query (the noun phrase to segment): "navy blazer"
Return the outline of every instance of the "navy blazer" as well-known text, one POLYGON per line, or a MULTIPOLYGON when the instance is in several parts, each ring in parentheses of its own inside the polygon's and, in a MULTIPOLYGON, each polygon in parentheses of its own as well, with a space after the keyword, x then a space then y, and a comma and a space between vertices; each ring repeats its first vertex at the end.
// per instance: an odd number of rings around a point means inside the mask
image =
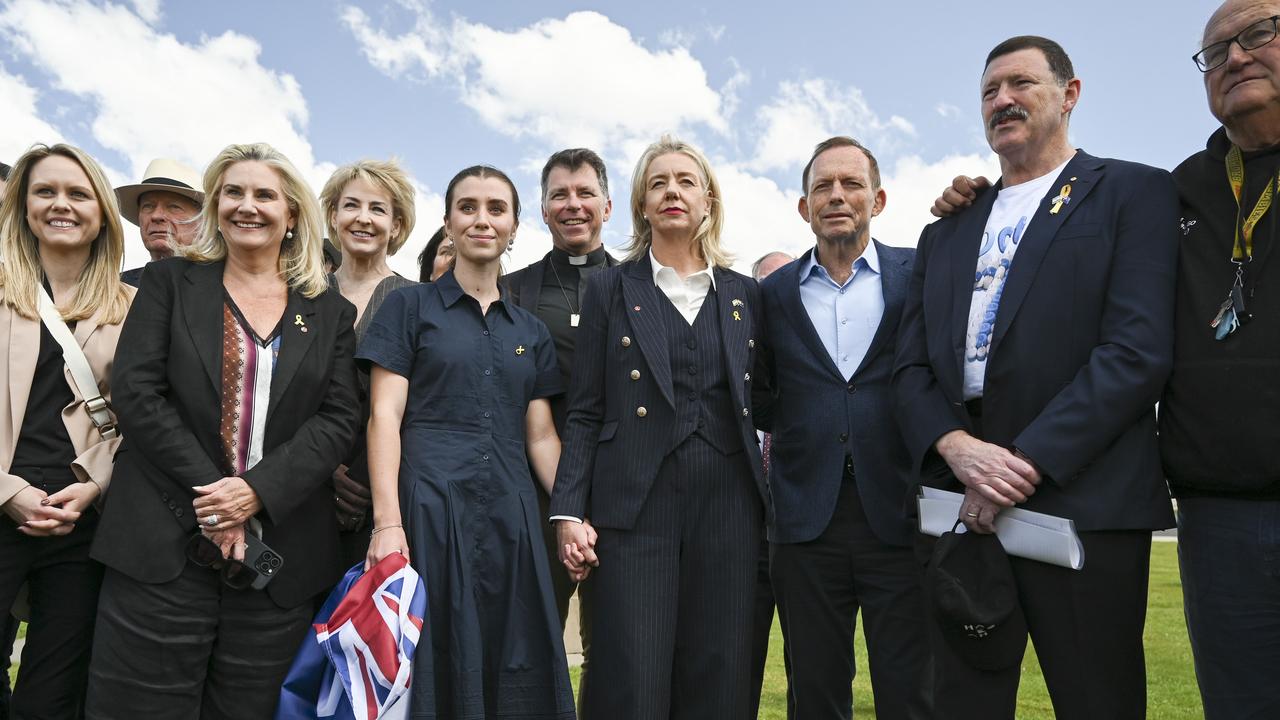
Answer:
MULTIPOLYGON (((626 530, 633 527, 657 476, 663 458, 674 449, 675 407, 668 341, 658 302, 668 302, 655 285, 648 256, 596 272, 589 280, 584 298, 562 451, 549 514, 588 518, 597 526, 626 530)), ((716 301, 731 397, 736 408, 741 408, 741 437, 763 504, 769 500, 762 478, 758 437, 755 431, 750 400, 759 329, 759 290, 754 280, 730 270, 715 267, 716 301)))
MULTIPOLYGON (((91 557, 142 583, 164 583, 178 577, 186 563, 185 544, 198 529, 192 508, 193 486, 214 483, 224 476, 220 435, 222 395, 223 262, 200 264, 174 258, 150 263, 121 333, 112 376, 113 400, 124 438, 117 455, 113 482, 94 539, 91 557)), ((294 607, 335 583, 342 573, 331 479, 333 469, 346 457, 361 419, 354 362, 354 307, 331 288, 314 299, 289 290, 282 329, 283 338, 272 378, 262 460, 241 475, 262 501, 263 541, 285 558, 284 568, 265 590, 280 607, 294 607)))
MULTIPOLYGON (((1081 531, 1170 528, 1174 520, 1157 450, 1154 407, 1172 364, 1174 292, 1180 206, 1168 172, 1120 160, 1096 158, 1079 151, 1055 180, 1023 236, 1006 279, 996 318, 985 378, 982 425, 985 441, 1025 452, 1041 469, 1045 479, 1023 507, 1073 519, 1081 531), (1054 215, 1051 199, 1070 183, 1070 200, 1054 215)), ((964 348, 979 245, 997 192, 985 192, 967 211, 931 224, 922 233, 902 321, 894 382, 904 437, 925 482, 954 490, 958 484, 932 446, 946 431, 975 428, 962 401, 964 348)))
POLYGON ((914 249, 889 247, 873 240, 880 260, 884 313, 867 352, 852 377, 844 378, 824 346, 801 300, 799 275, 814 250, 773 273, 761 283, 770 378, 775 396, 769 420, 772 434, 768 482, 774 508, 768 538, 775 543, 803 543, 817 538, 830 523, 842 482, 846 455, 852 457, 857 488, 871 529, 882 542, 905 547, 911 543, 913 528, 907 512, 911 487, 908 454, 899 434, 890 384, 900 315, 909 280, 914 249))

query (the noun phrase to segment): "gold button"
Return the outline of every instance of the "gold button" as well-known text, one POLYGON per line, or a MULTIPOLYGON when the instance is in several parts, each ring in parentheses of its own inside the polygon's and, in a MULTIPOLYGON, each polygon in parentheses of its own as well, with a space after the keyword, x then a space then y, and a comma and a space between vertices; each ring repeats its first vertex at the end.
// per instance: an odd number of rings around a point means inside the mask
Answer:
POLYGON ((744 407, 742 411, 743 416, 745 417, 749 415, 749 409, 744 407))
POLYGON ((633 369, 630 373, 630 377, 633 381, 640 379, 640 373, 637 369, 633 369))
POLYGON ((644 406, 639 406, 636 411, 636 416, 644 418, 647 414, 647 410, 644 406))
POLYGON ((748 344, 749 348, 753 348, 755 347, 755 343, 754 339, 749 339, 748 344))
POLYGON ((627 336, 623 336, 621 339, 621 345, 624 347, 629 347, 631 344, 631 339, 627 336))

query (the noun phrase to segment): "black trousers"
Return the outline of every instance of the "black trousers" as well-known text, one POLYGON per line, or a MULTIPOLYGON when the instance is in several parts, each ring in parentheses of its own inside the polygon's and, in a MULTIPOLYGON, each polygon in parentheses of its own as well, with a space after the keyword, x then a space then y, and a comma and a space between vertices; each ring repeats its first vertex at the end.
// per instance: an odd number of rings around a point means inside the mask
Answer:
POLYGON ((931 661, 924 609, 921 568, 912 548, 888 545, 878 539, 870 529, 851 469, 847 468, 830 524, 818 538, 804 543, 772 544, 772 575, 789 665, 789 699, 795 707, 788 716, 805 720, 852 718, 852 681, 855 674, 854 635, 857 612, 862 613, 877 718, 884 720, 927 720, 931 717, 931 661))
MULTIPOLYGON (((30 619, 18 675, 11 699, 10 716, 16 720, 81 717, 98 594, 103 567, 89 558, 89 550, 98 517, 96 509, 86 509, 70 534, 59 537, 29 537, 17 531, 15 523, 6 515, 0 523, 0 606, 6 617, 23 582, 28 584, 30 619)), ((69 468, 35 470, 15 468, 12 472, 51 495, 76 481, 69 468)))
POLYGON ((592 650, 593 681, 584 692, 582 716, 594 720, 741 720, 747 716, 750 692, 751 634, 759 545, 763 524, 763 507, 744 453, 725 456, 697 436, 692 436, 663 460, 656 481, 633 529, 600 528, 596 551, 601 565, 592 572, 595 620, 592 650))
MULTIPOLYGON (((1020 558, 1010 558, 1022 608, 1058 720, 1137 720, 1146 717, 1146 682, 1143 643, 1149 572, 1151 536, 1149 530, 1079 532, 1085 553, 1085 566, 1078 571, 1020 558)), ((974 669, 952 652, 934 622, 928 624, 935 655, 935 705, 937 717, 952 720, 1014 720, 1021 664, 997 672, 974 669)), ((937 539, 920 535, 916 546, 922 562, 926 562, 937 539)))
POLYGON ((233 590, 222 585, 218 573, 188 564, 178 579, 162 584, 144 584, 108 568, 102 587, 87 698, 87 717, 93 720, 113 718, 132 719, 212 720, 273 717, 281 685, 307 631, 315 608, 310 601, 291 609, 278 608, 266 593, 254 590, 233 590))
MULTIPOLYGON (((757 577, 752 628, 751 699, 748 717, 755 719, 758 715, 764 675, 768 654, 770 636, 775 613, 775 600, 770 575, 770 552, 768 540, 762 536, 760 541, 757 565, 757 577)), ((784 654, 784 660, 788 679, 790 676, 790 661, 784 654)), ((789 718, 793 710, 789 692, 788 692, 789 718)))

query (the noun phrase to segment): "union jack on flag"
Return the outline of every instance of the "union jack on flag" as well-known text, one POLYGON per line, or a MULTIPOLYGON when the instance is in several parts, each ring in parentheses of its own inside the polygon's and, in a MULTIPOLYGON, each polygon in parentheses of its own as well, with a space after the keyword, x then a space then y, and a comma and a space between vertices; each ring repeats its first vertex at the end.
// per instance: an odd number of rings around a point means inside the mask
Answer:
POLYGON ((423 624, 427 603, 424 583, 401 554, 389 555, 362 576, 360 564, 352 568, 334 590, 319 613, 283 685, 277 720, 304 718, 346 720, 389 720, 408 717, 413 658, 424 631, 423 624))

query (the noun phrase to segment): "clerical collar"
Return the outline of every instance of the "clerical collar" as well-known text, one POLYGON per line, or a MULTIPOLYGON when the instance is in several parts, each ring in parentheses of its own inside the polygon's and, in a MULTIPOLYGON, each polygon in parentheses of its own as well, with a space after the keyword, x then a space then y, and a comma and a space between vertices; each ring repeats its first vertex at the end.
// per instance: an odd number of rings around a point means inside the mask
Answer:
POLYGON ((550 253, 552 260, 563 265, 568 265, 576 267, 601 265, 606 261, 607 254, 602 244, 601 246, 585 255, 577 256, 573 256, 558 248, 553 248, 550 253))

